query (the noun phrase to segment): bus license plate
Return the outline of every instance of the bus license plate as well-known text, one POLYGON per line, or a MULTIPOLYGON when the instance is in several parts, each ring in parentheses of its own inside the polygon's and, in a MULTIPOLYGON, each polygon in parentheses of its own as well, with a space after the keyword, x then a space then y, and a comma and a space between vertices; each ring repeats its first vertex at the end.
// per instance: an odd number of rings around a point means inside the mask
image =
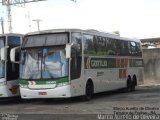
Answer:
POLYGON ((47 92, 38 92, 39 95, 47 95, 47 92))

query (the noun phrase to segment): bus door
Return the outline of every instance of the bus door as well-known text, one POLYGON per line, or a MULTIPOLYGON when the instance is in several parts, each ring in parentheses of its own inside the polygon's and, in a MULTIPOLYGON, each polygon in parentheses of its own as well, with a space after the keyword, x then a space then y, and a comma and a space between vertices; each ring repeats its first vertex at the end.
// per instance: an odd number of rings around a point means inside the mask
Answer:
POLYGON ((81 94, 81 90, 79 90, 83 88, 81 88, 82 86, 82 82, 83 84, 82 79, 81 73, 82 63, 82 46, 81 33, 72 33, 72 42, 73 44, 71 50, 71 67, 70 71, 71 75, 70 73, 71 77, 70 76, 71 80, 71 83, 74 90, 70 90, 74 93, 71 94, 76 95, 77 95, 81 94))

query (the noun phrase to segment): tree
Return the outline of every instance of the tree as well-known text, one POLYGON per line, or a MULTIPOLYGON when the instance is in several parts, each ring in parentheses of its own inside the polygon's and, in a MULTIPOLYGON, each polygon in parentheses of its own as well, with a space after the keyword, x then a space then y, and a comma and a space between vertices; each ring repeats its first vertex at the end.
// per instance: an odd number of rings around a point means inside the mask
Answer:
POLYGON ((118 31, 113 31, 113 34, 119 35, 120 37, 120 32, 118 31))

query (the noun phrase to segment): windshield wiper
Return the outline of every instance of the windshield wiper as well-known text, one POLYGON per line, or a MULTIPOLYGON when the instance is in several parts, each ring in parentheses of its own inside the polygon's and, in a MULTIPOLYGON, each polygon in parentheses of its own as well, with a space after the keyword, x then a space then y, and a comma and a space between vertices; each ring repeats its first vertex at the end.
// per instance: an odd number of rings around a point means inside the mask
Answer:
POLYGON ((44 63, 43 62, 44 66, 48 69, 46 70, 51 79, 55 80, 53 79, 55 79, 51 73, 50 73, 48 68, 46 64, 44 63))

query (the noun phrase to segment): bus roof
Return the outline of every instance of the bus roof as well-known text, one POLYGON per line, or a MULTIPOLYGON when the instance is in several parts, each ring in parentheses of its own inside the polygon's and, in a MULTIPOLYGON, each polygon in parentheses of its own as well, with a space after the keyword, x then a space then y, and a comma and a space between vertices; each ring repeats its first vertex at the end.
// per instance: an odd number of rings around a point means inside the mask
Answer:
POLYGON ((135 38, 130 38, 122 37, 118 35, 104 32, 92 29, 83 30, 81 29, 49 29, 51 30, 46 30, 40 31, 32 32, 25 34, 25 36, 32 35, 44 34, 48 34, 62 32, 80 32, 88 34, 93 34, 94 35, 108 37, 116 39, 126 40, 129 41, 133 41, 140 42, 140 40, 135 38))
POLYGON ((24 34, 16 33, 7 33, 3 34, 0 34, 0 37, 5 36, 15 36, 16 35, 20 36, 24 36, 24 34))

